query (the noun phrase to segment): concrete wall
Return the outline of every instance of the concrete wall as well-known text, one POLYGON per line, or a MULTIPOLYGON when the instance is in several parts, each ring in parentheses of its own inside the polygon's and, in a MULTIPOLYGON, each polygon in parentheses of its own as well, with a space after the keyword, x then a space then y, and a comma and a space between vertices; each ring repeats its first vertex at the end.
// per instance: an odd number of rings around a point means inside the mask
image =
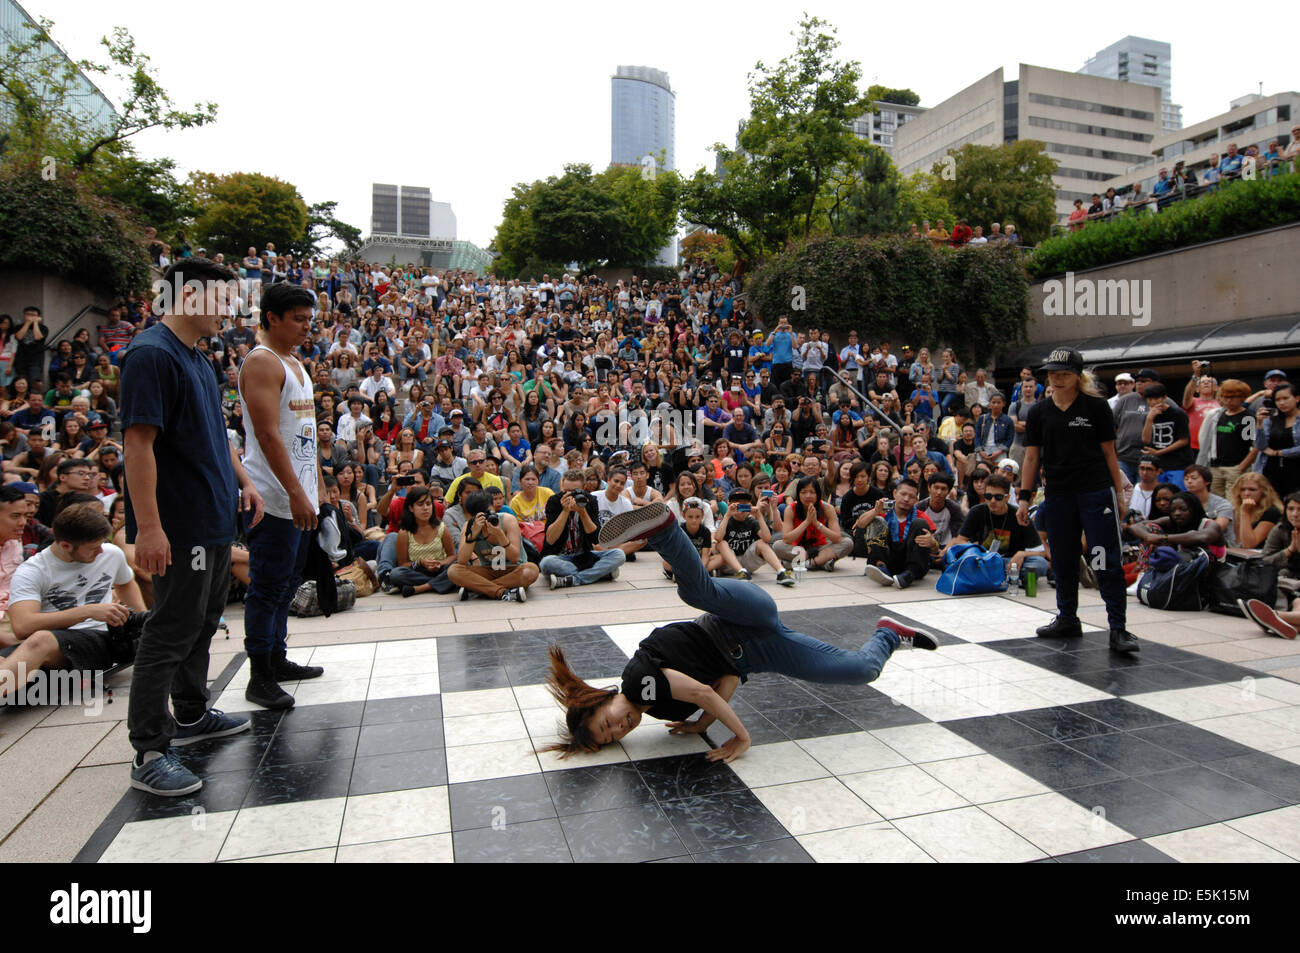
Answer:
MULTIPOLYGON (((0 269, 0 314, 10 314, 16 324, 21 322, 21 313, 24 308, 32 305, 41 308, 44 321, 52 335, 70 318, 88 304, 107 309, 113 302, 110 298, 58 277, 27 270, 0 269)), ((69 339, 82 327, 89 329, 94 341, 97 327, 104 322, 104 316, 89 311, 74 325, 68 328, 61 336, 69 339)))
POLYGON ((934 162, 949 151, 969 142, 981 145, 1000 145, 1003 140, 1003 70, 999 68, 896 130, 893 153, 894 161, 904 176, 918 170, 929 172, 934 162))
MULTIPOLYGON (((1297 312, 1295 262, 1300 259, 1300 223, 1277 230, 1235 238, 1078 273, 1076 279, 1149 281, 1151 305, 1149 331, 1214 324, 1233 319, 1242 320, 1297 312)), ((1028 341, 1039 344, 1139 331, 1144 327, 1134 325, 1132 316, 1098 317, 1045 316, 1044 305, 1048 294, 1042 282, 1030 286, 1028 341)))

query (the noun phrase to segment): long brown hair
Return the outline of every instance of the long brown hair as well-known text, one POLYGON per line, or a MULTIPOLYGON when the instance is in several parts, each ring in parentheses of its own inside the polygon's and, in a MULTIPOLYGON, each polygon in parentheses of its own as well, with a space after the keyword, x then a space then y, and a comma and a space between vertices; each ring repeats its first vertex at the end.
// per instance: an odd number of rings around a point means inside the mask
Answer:
POLYGON ((551 695, 565 710, 565 728, 561 731, 559 742, 546 745, 542 751, 558 751, 562 759, 579 752, 598 752, 601 746, 592 738, 587 722, 601 706, 613 698, 619 691, 615 688, 595 688, 578 677, 568 665, 562 650, 558 645, 550 645, 551 671, 546 684, 551 695))

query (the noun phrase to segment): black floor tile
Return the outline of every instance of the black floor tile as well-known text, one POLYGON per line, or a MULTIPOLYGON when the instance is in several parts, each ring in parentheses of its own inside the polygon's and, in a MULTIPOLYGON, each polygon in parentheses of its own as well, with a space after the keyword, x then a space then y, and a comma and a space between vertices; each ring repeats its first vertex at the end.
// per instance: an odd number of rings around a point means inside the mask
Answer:
POLYGON ((353 766, 353 759, 343 759, 265 766, 257 771, 242 807, 251 807, 347 796, 348 792, 353 766))
POLYGON ((1041 668, 1046 672, 1074 677, 1084 673, 1092 673, 1109 670, 1109 666, 1098 664, 1092 657, 1080 657, 1080 655, 1066 652, 1056 651, 1052 652, 1040 652, 1019 656, 1022 660, 1041 668))
POLYGON ((695 857, 688 854, 675 857, 665 858, 645 862, 651 864, 677 864, 681 863, 692 864, 696 862, 695 857))
POLYGON ((1128 732, 1115 732, 1067 741, 1068 746, 1105 764, 1130 777, 1138 777, 1159 771, 1191 766, 1192 762, 1169 750, 1150 743, 1128 732))
POLYGON ((651 804, 654 799, 651 789, 635 766, 630 761, 616 764, 591 766, 545 772, 544 779, 558 814, 563 816, 651 804))
POLYGON ((1078 661, 1082 667, 1078 671, 1092 671, 1136 668, 1154 664, 1146 655, 1145 651, 1139 655, 1111 652, 1108 647, 1099 647, 1089 644, 1068 649, 1066 653, 1078 661))
POLYGON ((366 700, 362 725, 427 720, 442 717, 441 695, 433 695, 410 696, 387 699, 366 700))
POLYGON ((204 782, 203 788, 189 796, 180 798, 157 796, 134 790, 128 796, 139 798, 139 804, 127 820, 136 821, 192 815, 199 809, 208 813, 237 810, 242 804, 255 773, 251 770, 244 770, 200 775, 204 782))
POLYGON ((483 690, 510 687, 511 682, 505 668, 501 665, 482 668, 458 668, 454 666, 445 669, 440 665, 438 682, 441 693, 483 690))
POLYGON ((1216 761, 1256 753, 1254 749, 1190 724, 1179 722, 1172 724, 1133 731, 1137 737, 1165 748, 1194 762, 1216 761))
POLYGON ((694 855, 695 861, 699 863, 814 863, 813 859, 799 843, 792 836, 780 839, 714 850, 694 855))
POLYGON ((356 756, 360 757, 403 752, 411 752, 444 747, 443 721, 435 719, 426 721, 413 721, 385 724, 365 725, 361 727, 356 756))
POLYGON ((1062 654, 1061 642, 1034 638, 1017 639, 1001 640, 985 643, 988 648, 1010 656, 1030 661, 1039 656, 1045 657, 1055 655, 1062 654))
POLYGON ((803 739, 855 732, 860 729, 856 723, 826 704, 800 708, 782 709, 768 713, 770 718, 789 739, 803 739))
POLYGON ((737 695, 744 703, 761 712, 807 707, 817 704, 818 700, 808 691, 789 680, 773 681, 755 685, 752 678, 750 683, 742 686, 737 690, 737 695))
POLYGON ((1070 854, 1061 855, 1053 859, 1061 863, 1178 863, 1173 858, 1141 840, 1134 840, 1070 854))
POLYGON ((250 732, 254 734, 273 734, 278 728, 284 716, 290 712, 284 710, 257 709, 239 714, 249 718, 251 725, 250 732))
POLYGON ((751 790, 743 790, 710 796, 690 798, 663 803, 662 807, 683 842, 692 853, 786 838, 788 832, 751 790))
POLYGON ((355 756, 360 727, 350 727, 316 731, 290 733, 276 736, 267 750, 264 762, 266 766, 326 760, 350 759, 355 756))
POLYGON ((1300 803, 1300 766, 1265 752, 1257 753, 1206 763, 1206 767, 1252 785, 1293 804, 1300 803))
POLYGON ((550 818, 495 828, 490 827, 456 831, 452 833, 454 860, 458 863, 571 863, 573 858, 566 842, 565 834, 557 820, 550 818))
POLYGON ((1180 801, 1207 815, 1214 821, 1222 821, 1288 806, 1288 802, 1253 786, 1200 765, 1153 774, 1142 778, 1143 782, 1163 791, 1180 801))
POLYGON ((1178 666, 1163 664, 1142 667, 1138 672, 1139 679, 1151 685, 1151 691, 1172 690, 1214 684, 1217 680, 1178 666))
POLYGON ((1055 741, 1066 741, 1108 733, 1114 730, 1110 726, 1064 706, 1013 712, 1009 717, 1019 723, 1027 726, 1055 741))
POLYGON ((1123 699, 1117 698, 1081 703, 1068 706, 1074 710, 1119 730, 1124 731, 1175 723, 1176 720, 1153 710, 1123 699))
POLYGON ((834 703, 832 707, 851 720, 862 730, 874 730, 922 723, 929 720, 925 716, 887 696, 882 694, 875 697, 849 702, 834 703))
POLYGON ((364 701, 299 706, 284 712, 279 724, 279 731, 283 733, 361 726, 365 705, 364 701))
POLYGON ((1046 743, 1049 739, 1041 733, 1005 715, 993 715, 952 720, 943 722, 943 726, 983 749, 989 752, 1046 743))
POLYGON ((859 685, 840 685, 807 683, 806 687, 809 692, 822 702, 833 704, 839 702, 851 701, 875 697, 879 697, 881 693, 865 684, 859 685))
POLYGON ((679 856, 688 851, 669 820, 658 805, 646 804, 637 806, 561 817, 559 821, 575 861, 600 863, 617 862, 639 862, 679 856))
POLYGON ((198 742, 175 749, 182 764, 201 777, 211 774, 233 771, 250 771, 258 768, 272 742, 273 736, 249 731, 238 735, 198 742))
POLYGON ((1046 744, 991 752, 997 757, 1051 788, 1057 790, 1118 779, 1122 776, 1113 769, 1098 762, 1057 741, 1046 744))
POLYGON ((1178 662, 1178 667, 1207 677, 1217 683, 1238 681, 1247 677, 1258 677, 1258 672, 1244 667, 1214 659, 1201 657, 1193 661, 1178 662))
POLYGON ((698 754, 692 754, 636 761, 635 766, 655 798, 661 802, 678 799, 703 796, 745 789, 745 785, 730 767, 723 763, 710 761, 698 754))
POLYGON ((1063 673, 1074 680, 1116 696, 1122 696, 1148 693, 1157 690, 1153 684, 1142 677, 1140 668, 1115 669, 1077 673, 1063 673))
POLYGON ((496 828, 556 817, 556 810, 545 779, 539 774, 518 776, 449 785, 448 791, 453 831, 481 828, 496 828))
POLYGON ((354 766, 348 795, 361 795, 442 785, 447 783, 445 750, 440 748, 417 752, 405 752, 355 758, 354 766))
POLYGON ((1136 779, 1126 778, 1121 780, 1060 791, 1063 795, 1089 810, 1100 808, 1105 812, 1105 819, 1137 837, 1146 838, 1214 823, 1211 817, 1171 797, 1165 792, 1136 779))

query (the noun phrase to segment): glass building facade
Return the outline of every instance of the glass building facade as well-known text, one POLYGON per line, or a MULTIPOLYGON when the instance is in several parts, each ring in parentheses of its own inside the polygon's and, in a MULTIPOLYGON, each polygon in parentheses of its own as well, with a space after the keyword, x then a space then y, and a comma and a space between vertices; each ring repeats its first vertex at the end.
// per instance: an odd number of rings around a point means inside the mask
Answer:
POLYGON ((675 170, 675 95, 671 88, 667 73, 650 67, 618 66, 612 83, 611 163, 639 165, 645 155, 654 155, 661 168, 675 170), (663 160, 657 159, 662 152, 663 160))
POLYGON ((1171 79, 1171 44, 1130 35, 1105 48, 1087 60, 1080 73, 1159 87, 1162 93, 1161 133, 1167 133, 1182 128, 1181 106, 1172 102, 1171 79))

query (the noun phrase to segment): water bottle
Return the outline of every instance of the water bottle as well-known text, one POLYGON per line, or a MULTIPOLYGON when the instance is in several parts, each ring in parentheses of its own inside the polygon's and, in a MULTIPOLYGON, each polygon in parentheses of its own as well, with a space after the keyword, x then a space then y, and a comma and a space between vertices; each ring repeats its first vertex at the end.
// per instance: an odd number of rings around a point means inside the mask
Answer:
POLYGON ((804 584, 807 571, 807 563, 805 558, 801 557, 796 557, 792 562, 793 577, 797 588, 804 584))
POLYGON ((1008 591, 1014 591, 1018 588, 1019 574, 1019 567, 1015 565, 1008 565, 1007 578, 1008 591))

